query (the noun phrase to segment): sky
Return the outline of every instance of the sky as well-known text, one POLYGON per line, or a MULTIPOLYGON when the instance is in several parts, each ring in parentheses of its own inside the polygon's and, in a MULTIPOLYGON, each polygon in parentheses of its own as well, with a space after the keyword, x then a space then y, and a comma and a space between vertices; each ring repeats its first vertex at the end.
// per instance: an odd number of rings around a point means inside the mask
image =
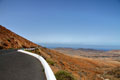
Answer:
POLYGON ((59 44, 73 44, 92 45, 120 45, 120 0, 0 0, 0 25, 2 25, 16 33, 34 42, 39 43, 43 43, 54 44, 52 43, 59 44))

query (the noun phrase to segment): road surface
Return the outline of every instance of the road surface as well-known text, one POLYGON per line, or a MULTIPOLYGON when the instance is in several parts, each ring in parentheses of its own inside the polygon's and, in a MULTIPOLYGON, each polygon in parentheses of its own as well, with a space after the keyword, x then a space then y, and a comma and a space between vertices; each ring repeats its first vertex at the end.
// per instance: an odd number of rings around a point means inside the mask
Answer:
POLYGON ((0 50, 0 80, 46 80, 46 79, 43 67, 42 66, 42 65, 39 60, 34 57, 31 56, 23 53, 17 52, 17 50, 0 50))

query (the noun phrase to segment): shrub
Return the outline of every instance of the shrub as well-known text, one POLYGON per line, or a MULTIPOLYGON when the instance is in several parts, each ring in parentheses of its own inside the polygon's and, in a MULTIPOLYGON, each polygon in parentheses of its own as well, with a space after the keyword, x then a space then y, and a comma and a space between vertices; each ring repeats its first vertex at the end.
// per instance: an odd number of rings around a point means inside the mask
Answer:
POLYGON ((50 59, 46 59, 46 60, 49 64, 54 66, 55 62, 54 61, 50 59))
POLYGON ((24 51, 32 52, 32 50, 26 50, 24 51))
POLYGON ((71 73, 68 72, 63 70, 58 71, 55 75, 57 80, 76 80, 71 73))

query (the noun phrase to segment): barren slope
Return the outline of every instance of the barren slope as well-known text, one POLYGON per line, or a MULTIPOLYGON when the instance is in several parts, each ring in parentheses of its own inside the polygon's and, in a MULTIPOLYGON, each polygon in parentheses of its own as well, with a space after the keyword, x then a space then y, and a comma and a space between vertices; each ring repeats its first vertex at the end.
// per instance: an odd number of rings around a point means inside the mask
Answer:
POLYGON ((106 60, 108 61, 104 60, 96 59, 81 57, 75 57, 64 54, 57 51, 46 48, 42 48, 44 47, 37 49, 36 49, 35 53, 36 53, 43 56, 47 61, 50 61, 54 63, 55 64, 51 64, 50 62, 50 64, 52 68, 55 73, 60 70, 65 70, 71 72, 77 79, 78 80, 103 80, 101 77, 105 73, 113 68, 120 66, 120 63, 116 61, 106 60))
POLYGON ((0 49, 4 49, 13 48, 21 48, 34 47, 39 46, 26 39, 21 37, 21 36, 18 35, 11 31, 0 25, 0 49))

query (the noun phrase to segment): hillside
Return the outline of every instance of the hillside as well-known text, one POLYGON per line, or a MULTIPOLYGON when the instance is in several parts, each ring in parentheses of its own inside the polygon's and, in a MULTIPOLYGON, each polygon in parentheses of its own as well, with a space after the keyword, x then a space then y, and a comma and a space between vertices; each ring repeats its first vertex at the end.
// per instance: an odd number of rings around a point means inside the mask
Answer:
POLYGON ((120 50, 112 50, 107 52, 111 53, 116 53, 120 54, 120 50))
POLYGON ((21 36, 18 35, 11 31, 0 25, 0 49, 4 49, 15 48, 27 48, 32 47, 36 47, 39 46, 26 39, 21 37, 21 36))
MULTIPOLYGON (((36 44, 35 44, 28 40, 14 33, 2 26, 0 26, 0 49, 18 48, 22 48, 37 47, 34 51, 31 52, 33 52, 40 55, 44 58, 46 59, 46 60, 49 64, 54 72, 55 73, 61 70, 64 70, 69 72, 74 75, 77 80, 103 80, 103 77, 109 78, 104 75, 104 73, 105 73, 112 70, 113 69, 120 66, 120 62, 116 61, 108 60, 103 60, 91 58, 89 58, 81 56, 75 56, 71 55, 73 56, 63 53, 65 52, 61 52, 54 50, 39 46, 36 44)), ((87 50, 82 50, 82 52, 85 51, 84 54, 86 51, 87 50)), ((70 79, 65 79, 68 80, 72 80, 70 79)), ((70 48, 69 50, 71 50, 70 48)), ((91 51, 90 49, 89 51, 91 51)), ((95 52, 94 50, 93 52, 95 52)), ((72 52, 71 54, 73 54, 72 52)), ((87 51, 88 53, 88 50, 87 51)))
POLYGON ((106 59, 101 60, 103 59, 85 58, 87 57, 75 56, 67 55, 63 53, 61 53, 55 50, 53 50, 46 48, 40 48, 38 49, 37 49, 33 52, 43 56, 48 62, 55 73, 60 70, 65 70, 72 73, 77 79, 78 80, 103 80, 102 76, 106 76, 103 74, 107 72, 107 71, 111 71, 112 69, 117 67, 120 66, 120 62, 106 59))
POLYGON ((58 51, 62 53, 74 56, 80 56, 92 58, 102 58, 103 59, 108 58, 116 60, 120 60, 120 50, 104 51, 100 50, 86 49, 79 49, 65 48, 54 48, 56 49, 52 49, 58 51))

